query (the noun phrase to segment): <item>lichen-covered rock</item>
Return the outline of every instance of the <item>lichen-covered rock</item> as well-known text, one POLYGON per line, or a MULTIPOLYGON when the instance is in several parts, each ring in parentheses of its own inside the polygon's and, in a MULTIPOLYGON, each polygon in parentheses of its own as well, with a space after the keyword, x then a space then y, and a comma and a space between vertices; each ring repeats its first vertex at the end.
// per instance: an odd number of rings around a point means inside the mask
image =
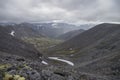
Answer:
POLYGON ((14 80, 13 75, 6 73, 3 79, 4 80, 13 80, 13 78, 14 80))

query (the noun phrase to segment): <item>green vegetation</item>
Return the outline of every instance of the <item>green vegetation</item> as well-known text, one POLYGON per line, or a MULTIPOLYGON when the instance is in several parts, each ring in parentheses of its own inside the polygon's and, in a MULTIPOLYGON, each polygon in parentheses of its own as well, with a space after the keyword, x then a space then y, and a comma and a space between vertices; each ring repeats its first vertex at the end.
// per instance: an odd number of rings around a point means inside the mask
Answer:
POLYGON ((9 64, 0 64, 0 75, 4 76, 3 77, 3 80, 25 80, 25 78, 20 76, 21 75, 13 75, 9 74, 4 70, 10 67, 12 66, 9 64))
POLYGON ((33 69, 25 64, 23 66, 28 69, 31 70, 33 69))
POLYGON ((6 73, 5 74, 5 75, 3 79, 4 80, 25 80, 25 78, 20 76, 21 75, 13 75, 6 73))
POLYGON ((0 64, 0 70, 2 70, 10 67, 12 65, 8 64, 0 64))
MULTIPOLYGON (((5 74, 5 69, 9 68, 11 65, 9 64, 0 64, 0 76, 4 76, 5 74)), ((4 80, 5 80, 5 79, 4 78, 4 80)), ((6 78, 6 80, 7 80, 7 79, 6 78)))
POLYGON ((76 52, 75 50, 60 50, 62 51, 58 51, 55 53, 64 54, 72 54, 76 52))
MULTIPOLYGON (((10 64, 0 64, 0 75, 2 76, 3 80, 25 80, 25 77, 22 76, 17 74, 11 74, 6 70, 9 68, 14 67, 10 64)), ((33 69, 25 64, 17 66, 16 67, 16 71, 19 71, 23 69, 24 68, 29 69, 27 70, 31 70, 33 69)))
POLYGON ((44 52, 49 48, 54 46, 64 41, 55 39, 45 38, 26 38, 28 37, 21 39, 28 43, 32 44, 39 50, 43 52, 44 52))
POLYGON ((69 55, 79 52, 79 49, 71 49, 73 50, 68 49, 64 50, 66 49, 57 49, 53 51, 50 51, 50 54, 55 55, 53 54, 62 55, 60 56, 65 55, 69 55))

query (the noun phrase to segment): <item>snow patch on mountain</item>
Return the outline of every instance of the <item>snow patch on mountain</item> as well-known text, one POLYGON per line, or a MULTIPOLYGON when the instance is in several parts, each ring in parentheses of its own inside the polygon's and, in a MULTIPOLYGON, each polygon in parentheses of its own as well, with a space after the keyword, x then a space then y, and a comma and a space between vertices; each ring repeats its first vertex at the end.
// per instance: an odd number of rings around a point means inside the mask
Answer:
POLYGON ((12 30, 10 34, 11 36, 15 36, 15 31, 12 30))

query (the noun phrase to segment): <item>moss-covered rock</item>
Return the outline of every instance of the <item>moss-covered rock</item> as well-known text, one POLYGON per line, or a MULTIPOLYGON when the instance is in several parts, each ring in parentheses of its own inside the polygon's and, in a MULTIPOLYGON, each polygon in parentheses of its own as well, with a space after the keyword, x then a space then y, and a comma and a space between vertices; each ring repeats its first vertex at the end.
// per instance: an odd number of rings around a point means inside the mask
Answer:
POLYGON ((0 70, 2 70, 10 67, 12 65, 8 64, 0 64, 0 70))
POLYGON ((13 75, 11 75, 7 73, 5 73, 5 75, 3 79, 4 80, 14 80, 13 75))
POLYGON ((3 79, 4 80, 25 80, 25 78, 20 76, 21 75, 13 75, 6 73, 5 74, 5 75, 3 79))

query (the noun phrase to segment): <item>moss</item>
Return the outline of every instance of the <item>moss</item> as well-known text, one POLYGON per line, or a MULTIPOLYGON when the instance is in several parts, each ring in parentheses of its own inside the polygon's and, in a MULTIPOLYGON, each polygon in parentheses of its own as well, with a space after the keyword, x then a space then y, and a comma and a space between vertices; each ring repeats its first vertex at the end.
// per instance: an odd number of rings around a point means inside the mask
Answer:
POLYGON ((33 69, 26 64, 22 64, 24 65, 20 65, 16 68, 19 70, 21 70, 22 68, 26 68, 30 70, 31 70, 33 69))
POLYGON ((14 75, 14 79, 17 80, 20 78, 20 75, 14 75))
POLYGON ((26 80, 24 79, 26 78, 22 77, 17 80, 26 80))
POLYGON ((10 67, 12 65, 8 64, 0 64, 0 70, 2 70, 10 67))
POLYGON ((77 52, 75 50, 71 50, 70 52, 71 54, 77 52))
POLYGON ((4 80, 25 80, 25 78, 20 76, 21 75, 13 75, 6 73, 5 74, 5 75, 3 79, 4 80))
POLYGON ((14 80, 12 75, 8 74, 9 73, 5 73, 5 75, 3 79, 4 80, 14 80))
POLYGON ((14 75, 14 80, 25 80, 25 78, 20 76, 21 75, 14 75))
POLYGON ((25 64, 23 66, 28 69, 32 70, 33 69, 25 64))
POLYGON ((79 50, 74 49, 72 50, 60 50, 54 51, 54 53, 67 55, 73 54, 79 51, 79 50))

